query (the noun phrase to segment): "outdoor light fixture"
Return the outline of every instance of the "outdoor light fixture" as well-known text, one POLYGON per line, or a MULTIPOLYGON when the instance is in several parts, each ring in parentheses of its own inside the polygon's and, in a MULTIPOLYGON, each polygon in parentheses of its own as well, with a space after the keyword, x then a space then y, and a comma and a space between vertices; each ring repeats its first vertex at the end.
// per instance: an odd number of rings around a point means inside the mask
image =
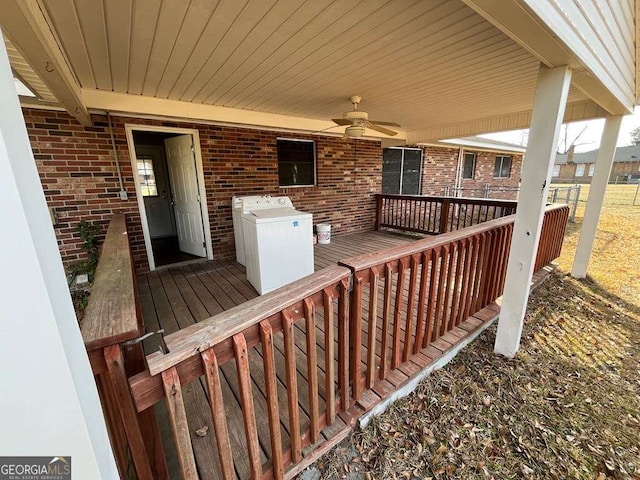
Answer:
POLYGON ((36 94, 30 89, 18 78, 14 77, 14 82, 16 89, 18 96, 36 97, 36 94))
POLYGON ((365 127, 360 125, 352 125, 347 127, 346 126, 345 133, 350 137, 360 137, 364 135, 365 131, 365 127))

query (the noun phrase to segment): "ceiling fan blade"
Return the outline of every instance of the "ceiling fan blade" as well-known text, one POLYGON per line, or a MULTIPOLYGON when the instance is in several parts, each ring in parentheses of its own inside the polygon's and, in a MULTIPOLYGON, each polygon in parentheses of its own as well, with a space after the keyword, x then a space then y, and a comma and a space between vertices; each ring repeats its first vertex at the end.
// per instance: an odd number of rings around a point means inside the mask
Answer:
POLYGON ((369 120, 370 123, 374 125, 379 125, 397 127, 401 127, 401 125, 395 122, 390 122, 373 120, 369 120))
POLYGON ((383 127, 381 126, 375 125, 368 123, 366 127, 371 129, 389 136, 394 136, 398 133, 394 131, 383 127))
POLYGON ((343 126, 348 126, 352 124, 352 123, 350 120, 346 119, 332 119, 332 121, 338 125, 343 126))

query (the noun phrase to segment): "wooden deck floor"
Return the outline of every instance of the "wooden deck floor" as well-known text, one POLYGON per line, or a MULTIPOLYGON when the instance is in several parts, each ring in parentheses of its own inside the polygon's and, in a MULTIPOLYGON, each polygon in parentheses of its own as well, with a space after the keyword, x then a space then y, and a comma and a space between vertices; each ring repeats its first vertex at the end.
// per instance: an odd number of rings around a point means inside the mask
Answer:
MULTIPOLYGON (((206 261, 163 269, 138 277, 138 289, 146 331, 155 331, 162 328, 169 334, 259 296, 246 278, 244 266, 232 261, 206 261)), ((221 478, 218 456, 204 384, 197 380, 184 388, 184 396, 200 478, 221 478)), ((329 245, 316 245, 315 250, 315 271, 347 258, 412 241, 410 237, 380 232, 368 232, 334 237, 329 245)), ((233 450, 244 453, 233 458, 238 478, 249 478, 249 469, 239 399, 239 388, 234 362, 222 366, 223 391, 233 450)), ((250 351, 250 361, 256 368, 252 368, 253 389, 257 418, 262 419, 258 426, 260 439, 269 439, 264 378, 260 378, 261 353, 258 348, 250 351)), ((178 467, 164 405, 158 403, 156 407, 172 478, 179 478, 178 467)), ((276 361, 280 383, 280 399, 286 401, 285 385, 284 348, 282 338, 276 338, 276 361)), ((307 377, 304 345, 297 345, 299 392, 307 391, 307 377)), ((349 429, 343 419, 339 421, 322 431, 323 439, 328 440, 349 429)), ((300 404, 301 423, 304 428, 310 422, 308 401, 302 394, 300 404)), ((268 440, 261 442, 264 463, 271 457, 271 449, 268 440)), ((288 422, 285 415, 282 420, 283 444, 289 444, 288 422)), ((144 344, 148 353, 158 347, 154 341, 144 344)), ((280 410, 286 413, 286 403, 280 410)), ((319 358, 323 358, 323 352, 319 352, 319 358)), ((324 337, 319 330, 319 339, 324 337)), ((304 326, 296 326, 302 331, 304 326)))

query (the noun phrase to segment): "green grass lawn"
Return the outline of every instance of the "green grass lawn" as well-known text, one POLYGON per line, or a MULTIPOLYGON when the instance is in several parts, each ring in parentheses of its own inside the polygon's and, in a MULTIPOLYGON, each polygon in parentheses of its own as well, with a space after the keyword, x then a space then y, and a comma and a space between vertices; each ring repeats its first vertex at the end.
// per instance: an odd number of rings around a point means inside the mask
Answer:
MULTIPOLYGON (((640 306, 640 194, 635 207, 633 201, 637 185, 608 185, 606 192, 595 243, 588 270, 589 277, 604 290, 636 306, 640 306)), ((569 223, 561 256, 557 261, 561 270, 565 272, 570 272, 581 227, 590 185, 583 185, 581 191, 575 223, 569 223)))

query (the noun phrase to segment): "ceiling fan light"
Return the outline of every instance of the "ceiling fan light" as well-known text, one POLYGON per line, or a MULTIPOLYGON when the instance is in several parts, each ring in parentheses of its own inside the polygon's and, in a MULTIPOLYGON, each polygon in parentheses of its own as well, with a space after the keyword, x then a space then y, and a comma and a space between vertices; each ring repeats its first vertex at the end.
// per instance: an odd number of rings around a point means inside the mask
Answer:
POLYGON ((360 137, 364 135, 365 131, 365 127, 360 125, 352 125, 347 127, 346 126, 345 133, 350 137, 360 137))

